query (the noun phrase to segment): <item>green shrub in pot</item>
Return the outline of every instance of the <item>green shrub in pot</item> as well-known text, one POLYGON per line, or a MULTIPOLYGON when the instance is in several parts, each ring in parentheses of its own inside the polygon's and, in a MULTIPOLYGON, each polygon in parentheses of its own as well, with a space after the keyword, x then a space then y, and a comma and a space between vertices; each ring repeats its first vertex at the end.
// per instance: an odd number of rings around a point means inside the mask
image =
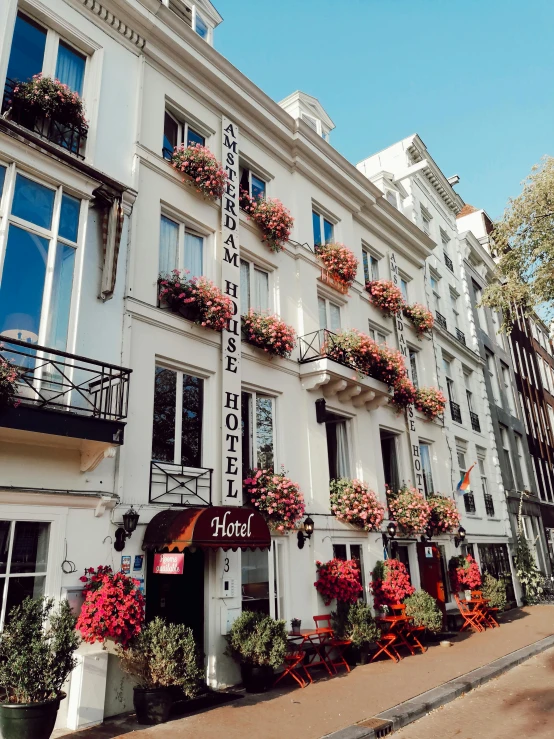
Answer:
POLYGON ((36 599, 26 598, 21 605, 15 607, 11 610, 0 639, 0 688, 3 693, 3 701, 0 705, 0 735, 5 739, 49 739, 53 731, 60 701, 65 695, 62 691, 63 686, 76 664, 74 655, 80 640, 75 628, 76 621, 68 602, 64 600, 54 609, 54 600, 44 598, 36 599))
POLYGON ((408 597, 404 602, 406 608, 405 615, 411 618, 415 626, 422 627, 432 633, 438 633, 442 630, 443 622, 443 616, 437 604, 437 600, 425 591, 421 590, 417 590, 414 594, 408 597))
POLYGON ((228 638, 229 646, 228 653, 240 662, 243 684, 248 692, 264 692, 270 688, 273 681, 273 671, 283 664, 285 654, 287 650, 287 633, 285 620, 274 620, 269 616, 256 612, 244 611, 232 624, 228 638))
POLYGON ((370 645, 378 639, 381 633, 375 621, 370 607, 361 601, 353 604, 338 603, 337 611, 332 613, 332 625, 335 637, 339 639, 346 639, 352 642, 353 651, 348 656, 354 664, 359 655, 361 663, 365 663, 370 645))
POLYGON ((485 574, 484 580, 482 586, 482 593, 484 598, 488 599, 490 608, 496 608, 500 611, 504 611, 507 605, 506 584, 504 580, 495 578, 489 574, 485 574))
POLYGON ((118 650, 122 670, 136 679, 138 684, 134 689, 134 702, 138 723, 149 724, 163 723, 167 721, 173 698, 172 688, 179 688, 187 698, 195 697, 200 692, 204 677, 196 644, 191 629, 181 624, 167 624, 162 618, 157 617, 142 628, 141 632, 126 647, 120 646, 118 650))

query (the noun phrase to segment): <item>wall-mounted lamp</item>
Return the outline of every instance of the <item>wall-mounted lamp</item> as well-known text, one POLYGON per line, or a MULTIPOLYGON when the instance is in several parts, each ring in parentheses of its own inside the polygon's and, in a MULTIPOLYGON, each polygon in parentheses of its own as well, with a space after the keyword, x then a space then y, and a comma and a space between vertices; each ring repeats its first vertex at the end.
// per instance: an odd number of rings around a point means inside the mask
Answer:
POLYGON ((458 534, 454 537, 454 543, 456 548, 460 546, 463 542, 465 539, 466 535, 466 531, 461 525, 458 530, 458 534))
POLYGON ((431 540, 433 535, 433 530, 431 527, 427 527, 424 533, 421 534, 420 540, 423 544, 431 540))
POLYGON ((136 530, 139 518, 139 514, 131 507, 123 516, 123 527, 120 527, 116 530, 115 535, 114 549, 119 552, 124 550, 126 540, 131 537, 132 533, 136 530))
POLYGON ((383 545, 387 552, 389 557, 394 557, 396 553, 397 547, 397 543, 393 541, 396 534, 397 528, 396 524, 391 521, 387 524, 386 533, 382 533, 383 545))
POLYGON ((313 533, 314 529, 314 522, 309 515, 305 520, 303 525, 303 529, 299 530, 297 534, 297 543, 299 549, 303 549, 305 541, 310 539, 313 533))

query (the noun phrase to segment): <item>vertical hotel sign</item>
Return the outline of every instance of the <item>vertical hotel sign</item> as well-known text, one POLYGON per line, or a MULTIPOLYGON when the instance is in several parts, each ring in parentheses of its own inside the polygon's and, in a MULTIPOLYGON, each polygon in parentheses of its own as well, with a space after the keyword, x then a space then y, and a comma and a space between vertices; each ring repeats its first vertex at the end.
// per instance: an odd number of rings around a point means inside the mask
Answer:
POLYGON ((222 335, 222 503, 229 505, 242 505, 241 454, 241 366, 240 284, 239 231, 239 163, 238 126, 223 115, 222 122, 222 163, 227 176, 222 202, 222 290, 233 302, 233 316, 222 335))
MULTIPOLYGON (((415 409, 413 405, 409 405, 406 409, 406 417, 408 429, 413 471, 414 471, 414 485, 421 494, 425 495, 422 465, 420 455, 419 439, 416 428, 415 415, 415 409)), ((409 379, 413 381, 411 366, 408 347, 405 339, 403 314, 400 311, 395 317, 395 325, 399 349, 403 357, 407 370, 409 379)), ((393 284, 400 289, 400 281, 398 267, 395 254, 391 251, 390 256, 390 263, 391 277, 393 284)))

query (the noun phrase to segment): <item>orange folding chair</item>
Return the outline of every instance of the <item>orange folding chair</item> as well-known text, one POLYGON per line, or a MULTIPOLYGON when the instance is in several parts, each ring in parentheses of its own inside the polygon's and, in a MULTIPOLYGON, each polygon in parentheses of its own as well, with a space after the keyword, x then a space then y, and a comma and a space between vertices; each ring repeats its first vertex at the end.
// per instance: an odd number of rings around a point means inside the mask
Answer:
POLYGON ((397 634, 391 633, 383 633, 380 638, 375 640, 378 650, 371 656, 370 662, 375 661, 380 654, 384 653, 395 662, 399 662, 401 658, 394 645, 398 640, 397 634))
POLYGON ((289 674, 303 689, 308 683, 312 683, 313 681, 303 662, 305 657, 305 651, 297 646, 291 643, 289 651, 285 652, 284 663, 284 670, 277 678, 274 682, 274 687, 278 683, 289 674))
POLYGON ((347 647, 351 645, 351 641, 346 639, 337 639, 334 635, 331 623, 331 617, 329 614, 313 616, 316 627, 316 631, 322 635, 324 644, 327 651, 325 658, 327 663, 337 672, 337 667, 344 666, 349 673, 350 668, 344 656, 344 652, 347 647), (335 657, 331 656, 331 652, 335 652, 335 657))
POLYGON ((460 630, 460 633, 467 628, 471 628, 478 632, 484 631, 484 627, 480 623, 482 615, 479 611, 472 611, 467 602, 460 599, 458 595, 454 593, 454 597, 460 613, 464 621, 464 622, 460 630))

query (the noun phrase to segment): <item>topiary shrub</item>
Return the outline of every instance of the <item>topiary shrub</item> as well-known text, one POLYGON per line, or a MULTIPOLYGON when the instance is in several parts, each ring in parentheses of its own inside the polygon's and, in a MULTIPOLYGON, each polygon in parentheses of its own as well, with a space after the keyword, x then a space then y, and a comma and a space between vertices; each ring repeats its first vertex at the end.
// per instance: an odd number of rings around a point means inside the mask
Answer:
POLYGON ((425 591, 419 590, 405 600, 406 609, 405 614, 412 619, 415 626, 422 627, 433 633, 438 633, 442 630, 443 620, 443 616, 437 604, 437 600, 425 591))
POLYGON ((503 580, 494 578, 493 576, 487 573, 484 578, 482 586, 482 591, 483 597, 489 600, 489 606, 492 608, 497 608, 501 611, 505 610, 507 605, 506 584, 503 580))
POLYGON ((229 648, 227 652, 241 663, 256 666, 269 666, 276 669, 283 663, 285 653, 287 649, 287 634, 285 620, 274 620, 269 616, 256 612, 244 611, 234 622, 228 635, 229 648))
POLYGON ((200 691, 204 676, 192 630, 188 627, 178 624, 167 624, 162 618, 158 617, 146 625, 127 647, 119 647, 118 653, 123 671, 137 678, 140 687, 147 688, 178 686, 187 697, 195 697, 200 691))

